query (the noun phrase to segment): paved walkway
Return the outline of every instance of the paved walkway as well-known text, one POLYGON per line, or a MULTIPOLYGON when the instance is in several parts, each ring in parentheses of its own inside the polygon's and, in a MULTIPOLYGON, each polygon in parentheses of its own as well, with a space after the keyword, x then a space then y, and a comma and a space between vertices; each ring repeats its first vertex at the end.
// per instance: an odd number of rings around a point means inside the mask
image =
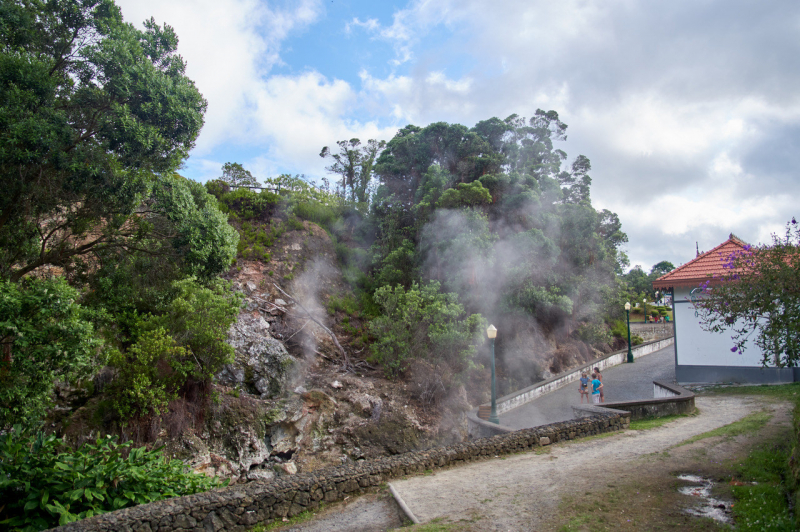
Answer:
MULTIPOLYGON (((653 398, 653 380, 675 382, 674 357, 674 345, 661 350, 637 359, 633 364, 623 364, 605 369, 603 373, 605 400, 611 402, 653 398)), ((550 423, 573 419, 572 406, 580 403, 577 381, 513 410, 500 415, 501 425, 517 429, 533 427, 550 423)))

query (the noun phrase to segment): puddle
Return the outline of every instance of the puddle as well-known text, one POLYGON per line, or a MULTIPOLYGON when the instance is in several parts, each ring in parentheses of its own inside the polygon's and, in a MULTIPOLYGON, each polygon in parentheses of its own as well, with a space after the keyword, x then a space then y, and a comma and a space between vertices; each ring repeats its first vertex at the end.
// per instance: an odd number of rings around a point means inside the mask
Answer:
POLYGON ((711 497, 711 491, 714 484, 712 480, 694 475, 679 475, 677 478, 690 484, 686 486, 679 488, 679 492, 683 494, 697 499, 696 503, 691 507, 684 510, 688 514, 700 517, 707 517, 713 519, 718 522, 728 524, 733 524, 731 513, 731 502, 722 500, 711 497))

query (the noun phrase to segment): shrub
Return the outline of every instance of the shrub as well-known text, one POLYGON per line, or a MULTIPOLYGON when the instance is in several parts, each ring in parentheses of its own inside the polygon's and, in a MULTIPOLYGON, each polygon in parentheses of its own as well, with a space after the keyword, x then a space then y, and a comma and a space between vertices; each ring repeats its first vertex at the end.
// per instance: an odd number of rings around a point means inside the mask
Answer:
POLYGON ((626 322, 617 319, 614 323, 611 329, 611 333, 614 337, 627 339, 627 326, 626 322))
POLYGON ((341 296, 333 295, 330 296, 326 307, 330 315, 334 315, 338 309, 350 315, 357 316, 359 309, 359 303, 352 294, 345 294, 341 296))
POLYGON ((340 216, 338 208, 320 203, 312 202, 300 202, 295 205, 293 212, 300 219, 310 221, 330 231, 340 216))
POLYGON ((186 370, 188 375, 202 382, 209 382, 225 365, 233 360, 233 348, 225 341, 229 327, 237 319, 243 295, 229 291, 227 283, 220 281, 205 286, 200 284, 192 277, 172 283, 177 295, 168 305, 163 315, 148 319, 147 329, 162 327, 174 338, 180 346, 186 348, 188 362, 192 369, 186 370))
POLYGON ((301 220, 294 216, 290 216, 286 222, 286 226, 291 230, 296 230, 300 231, 305 229, 305 227, 301 220))
POLYGON ((612 333, 604 323, 595 323, 589 322, 583 324, 575 331, 575 335, 584 342, 594 347, 596 347, 608 344, 612 341, 612 333))
POLYGON ((123 420, 139 418, 153 414, 158 415, 165 413, 169 401, 177 397, 176 391, 185 381, 192 367, 187 362, 189 353, 186 348, 178 346, 173 338, 168 335, 164 328, 160 327, 151 331, 145 331, 125 354, 114 349, 109 356, 109 364, 119 370, 110 388, 113 408, 123 420))
POLYGON ((260 219, 258 220, 268 221, 274 213, 277 205, 280 200, 279 196, 271 192, 265 191, 258 193, 245 188, 241 188, 236 190, 222 194, 219 198, 220 205, 223 205, 225 210, 239 219, 243 220, 260 219))
POLYGON ((395 377, 406 370, 411 360, 421 359, 435 365, 443 363, 449 367, 457 380, 472 367, 477 344, 484 339, 478 332, 483 328, 485 320, 477 313, 466 317, 455 293, 439 293, 440 283, 433 281, 426 285, 418 285, 415 281, 408 290, 399 285, 395 287, 383 286, 374 293, 374 300, 381 307, 383 314, 370 322, 370 331, 376 338, 376 342, 371 346, 372 358, 383 365, 385 374, 390 377, 395 377))
POLYGON ((25 433, 17 426, 0 440, 0 525, 16 530, 29 531, 42 530, 119 509, 158 500, 201 492, 227 484, 206 476, 189 472, 181 461, 164 458, 159 449, 149 451, 145 448, 131 448, 131 443, 118 444, 115 438, 107 436, 72 450, 52 435, 25 433))
POLYGON ((51 280, 27 279, 18 284, 0 280, 0 430, 19 424, 33 426, 39 423, 51 401, 50 395, 55 379, 77 379, 87 375, 98 342, 87 310, 76 302, 77 292, 62 278, 51 280))

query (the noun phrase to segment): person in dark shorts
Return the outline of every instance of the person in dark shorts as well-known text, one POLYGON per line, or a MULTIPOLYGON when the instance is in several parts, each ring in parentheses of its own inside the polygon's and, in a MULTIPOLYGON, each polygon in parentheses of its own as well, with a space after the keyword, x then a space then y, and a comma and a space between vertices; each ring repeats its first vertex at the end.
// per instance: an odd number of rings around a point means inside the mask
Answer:
POLYGON ((579 386, 579 392, 581 396, 581 404, 582 404, 585 396, 587 404, 589 403, 589 392, 588 388, 589 384, 589 379, 585 370, 581 375, 579 386))

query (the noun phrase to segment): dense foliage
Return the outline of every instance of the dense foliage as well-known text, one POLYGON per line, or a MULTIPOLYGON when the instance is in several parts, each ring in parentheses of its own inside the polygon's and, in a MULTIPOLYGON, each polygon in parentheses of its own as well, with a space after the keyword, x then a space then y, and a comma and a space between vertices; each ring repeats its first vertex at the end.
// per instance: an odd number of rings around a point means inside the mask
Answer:
POLYGON ((751 339, 763 354, 763 364, 790 367, 800 365, 800 257, 800 227, 794 218, 787 224, 785 234, 781 237, 774 235, 772 245, 753 246, 747 245, 721 259, 726 272, 720 279, 710 279, 701 285, 702 297, 693 300, 707 331, 732 333, 732 353, 743 352, 751 339))
POLYGON ((407 290, 401 285, 380 287, 373 298, 381 306, 382 314, 370 323, 370 330, 377 340, 371 345, 373 359, 380 362, 388 375, 395 376, 407 369, 409 363, 414 359, 424 359, 436 365, 445 364, 454 374, 461 375, 472 367, 477 344, 482 343, 482 335, 485 324, 479 315, 466 316, 463 307, 458 303, 456 294, 440 292, 439 282, 434 281, 420 286, 415 283, 407 290))
POLYGON ((110 0, 11 0, 0 3, 0 177, 4 186, 0 201, 0 277, 15 280, 46 264, 70 269, 76 259, 101 250, 139 248, 142 238, 155 235, 140 212, 148 212, 146 200, 152 191, 154 174, 167 176, 177 169, 188 154, 201 127, 206 103, 190 79, 184 75, 185 63, 175 52, 178 40, 172 28, 146 21, 144 32, 124 23, 118 7, 110 0))
POLYGON ((52 435, 30 434, 16 428, 0 437, 0 524, 3 528, 30 532, 50 528, 110 511, 162 499, 201 492, 222 485, 218 480, 188 472, 182 461, 166 459, 159 449, 132 448, 130 442, 119 444, 114 438, 107 436, 73 450, 52 435))
POLYGON ((42 418, 51 402, 50 397, 53 384, 56 379, 69 380, 86 376, 92 369, 93 355, 98 344, 88 310, 76 302, 78 292, 67 285, 64 279, 48 280, 28 279, 19 284, 0 280, 0 430, 8 430, 13 424, 36 425, 42 418))
POLYGON ((604 290, 615 285, 615 277, 627 260, 619 247, 628 240, 615 213, 595 210, 590 204, 590 160, 581 155, 568 165, 566 153, 554 145, 566 139, 566 126, 554 111, 537 111, 529 121, 514 114, 504 120, 496 118, 482 121, 471 128, 456 124, 436 123, 423 128, 411 125, 401 129, 380 154, 374 168, 379 180, 372 211, 377 231, 374 245, 376 282, 379 286, 400 284, 406 287, 419 280, 438 280, 447 291, 456 293, 469 309, 491 316, 523 314, 535 318, 538 323, 551 327, 566 323, 575 327, 603 312, 604 290))

